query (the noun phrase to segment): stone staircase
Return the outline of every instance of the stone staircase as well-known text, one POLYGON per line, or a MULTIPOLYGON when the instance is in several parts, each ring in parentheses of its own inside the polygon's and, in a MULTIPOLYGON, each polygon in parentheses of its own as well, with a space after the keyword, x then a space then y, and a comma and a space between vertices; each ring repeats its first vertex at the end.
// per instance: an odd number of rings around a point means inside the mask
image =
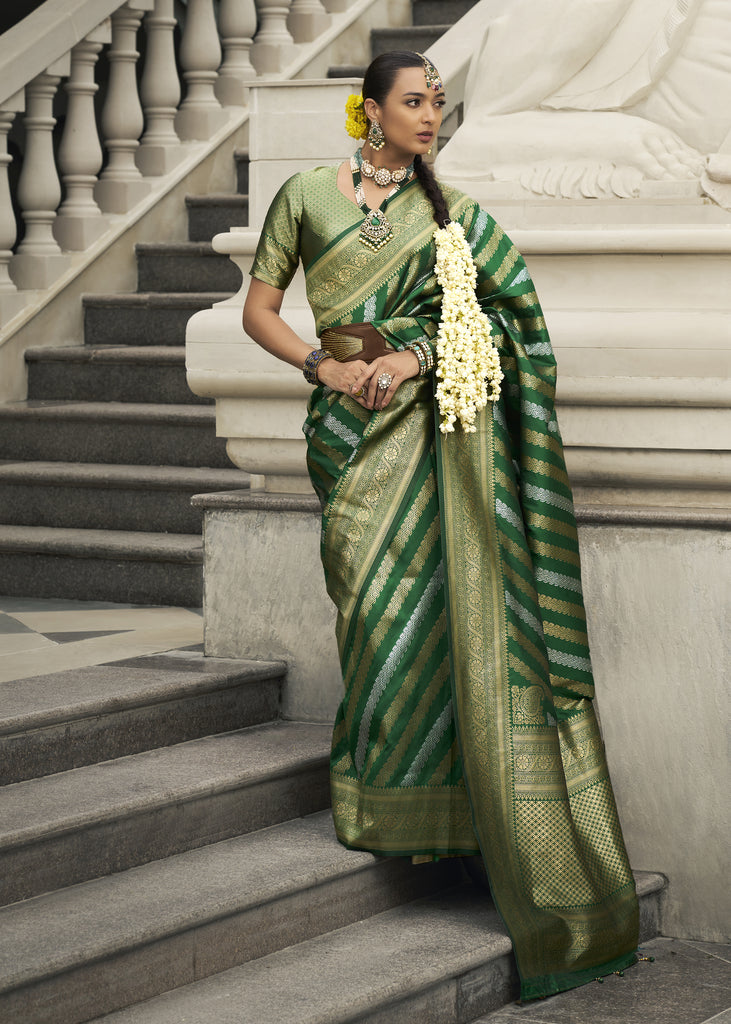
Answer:
POLYGON ((0 406, 0 567, 4 594, 117 601, 126 603, 198 606, 202 603, 200 514, 189 505, 193 493, 248 487, 248 476, 230 465, 223 441, 215 438, 215 416, 210 404, 190 393, 185 380, 185 326, 191 314, 234 292, 240 286, 235 266, 210 247, 212 235, 247 220, 248 154, 235 151, 236 193, 189 197, 186 201, 190 241, 185 243, 137 245, 138 293, 91 295, 84 298, 84 345, 28 349, 29 401, 0 406))
MULTIPOLYGON (((329 726, 277 720, 284 664, 214 660, 188 650, 6 683, 0 725, 0 1020, 29 1024, 73 1024, 101 1020, 109 1024, 276 1024, 337 1024, 352 1020, 409 1024, 464 1024, 516 997, 516 979, 507 935, 485 893, 467 882, 457 859, 415 866, 406 858, 380 858, 343 849, 334 837, 328 805, 329 726)), ((661 876, 640 874, 644 939, 657 933, 661 876)))
MULTIPOLYGON (((95 294, 84 297, 84 345, 70 338, 68 346, 26 349, 29 400, 0 406, 0 578, 6 595, 194 606, 202 604, 201 515, 189 505, 192 494, 248 487, 248 476, 230 465, 223 440, 216 439, 213 404, 192 394, 185 381, 185 325, 193 314, 239 290, 240 276, 233 262, 211 249, 212 235, 248 223, 248 154, 235 150, 235 192, 186 197, 189 242, 136 245, 139 290, 133 294, 95 294)), ((394 48, 425 49, 474 4, 474 0, 412 0, 413 26, 372 30, 372 55, 394 48)))
MULTIPOLYGON (((405 49, 423 53, 476 4, 477 0, 411 0, 412 25, 403 27, 374 29, 371 34, 371 58, 392 50, 405 49)), ((328 77, 362 77, 366 68, 362 65, 343 65, 331 66, 328 72, 328 77)))

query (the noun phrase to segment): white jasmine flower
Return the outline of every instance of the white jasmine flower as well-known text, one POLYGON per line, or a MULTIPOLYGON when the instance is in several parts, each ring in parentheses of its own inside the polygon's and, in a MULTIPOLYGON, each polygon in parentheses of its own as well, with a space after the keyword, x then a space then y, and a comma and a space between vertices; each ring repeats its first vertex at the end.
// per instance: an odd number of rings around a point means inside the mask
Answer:
POLYGON ((479 306, 475 292, 477 272, 462 224, 452 222, 444 228, 437 230, 434 236, 437 250, 436 275, 443 292, 442 315, 436 341, 437 362, 436 375, 439 379, 436 394, 441 416, 440 429, 443 433, 453 432, 457 418, 466 432, 475 432, 475 414, 486 407, 487 402, 498 400, 502 375, 497 350, 492 339, 492 324, 479 306))

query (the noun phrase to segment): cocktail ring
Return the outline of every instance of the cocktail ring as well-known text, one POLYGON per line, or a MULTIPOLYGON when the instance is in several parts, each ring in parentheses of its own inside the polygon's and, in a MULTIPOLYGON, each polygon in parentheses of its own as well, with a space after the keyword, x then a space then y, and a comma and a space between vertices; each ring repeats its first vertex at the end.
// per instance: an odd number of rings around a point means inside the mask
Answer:
POLYGON ((393 377, 390 373, 384 372, 378 377, 377 384, 379 389, 384 391, 388 389, 393 381, 393 377))

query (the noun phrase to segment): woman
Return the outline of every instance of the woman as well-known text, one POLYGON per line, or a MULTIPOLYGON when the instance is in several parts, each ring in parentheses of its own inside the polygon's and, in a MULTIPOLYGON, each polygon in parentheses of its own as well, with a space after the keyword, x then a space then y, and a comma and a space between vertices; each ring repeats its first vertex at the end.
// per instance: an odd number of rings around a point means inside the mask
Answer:
POLYGON ((269 210, 255 259, 243 322, 248 334, 274 355, 302 368, 314 387, 305 424, 309 474, 323 505, 322 558, 329 592, 338 609, 337 634, 345 687, 334 730, 331 764, 333 810, 337 836, 348 847, 419 858, 482 853, 495 900, 513 939, 525 999, 548 995, 632 964, 637 940, 637 903, 592 706, 593 687, 585 629, 575 524, 553 404, 555 365, 537 297, 521 257, 494 221, 465 195, 437 184, 423 159, 438 134, 445 94, 435 68, 420 54, 399 51, 376 58, 364 77, 363 97, 349 100, 349 131, 368 140, 348 163, 297 174, 283 186, 269 210), (323 347, 313 352, 279 317, 282 297, 300 258, 304 263, 308 295, 323 347))

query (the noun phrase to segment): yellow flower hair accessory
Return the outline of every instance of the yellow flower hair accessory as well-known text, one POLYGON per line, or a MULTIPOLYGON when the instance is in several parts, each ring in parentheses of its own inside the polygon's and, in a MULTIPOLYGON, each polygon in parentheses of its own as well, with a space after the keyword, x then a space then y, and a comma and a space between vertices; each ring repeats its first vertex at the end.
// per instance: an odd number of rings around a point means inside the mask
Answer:
POLYGON ((434 235, 437 250, 436 275, 443 292, 441 321, 436 339, 437 367, 435 372, 439 381, 435 390, 441 416, 440 429, 442 433, 454 432, 454 423, 459 419, 465 432, 475 432, 475 414, 486 407, 488 401, 497 401, 503 376, 498 353, 493 340, 491 323, 480 307, 475 291, 477 272, 463 226, 457 222, 451 222, 445 227, 437 230, 434 235))
POLYGON ((355 139, 366 139, 368 132, 368 120, 364 108, 364 104, 362 95, 351 94, 346 101, 345 107, 347 116, 345 128, 348 134, 355 139))

